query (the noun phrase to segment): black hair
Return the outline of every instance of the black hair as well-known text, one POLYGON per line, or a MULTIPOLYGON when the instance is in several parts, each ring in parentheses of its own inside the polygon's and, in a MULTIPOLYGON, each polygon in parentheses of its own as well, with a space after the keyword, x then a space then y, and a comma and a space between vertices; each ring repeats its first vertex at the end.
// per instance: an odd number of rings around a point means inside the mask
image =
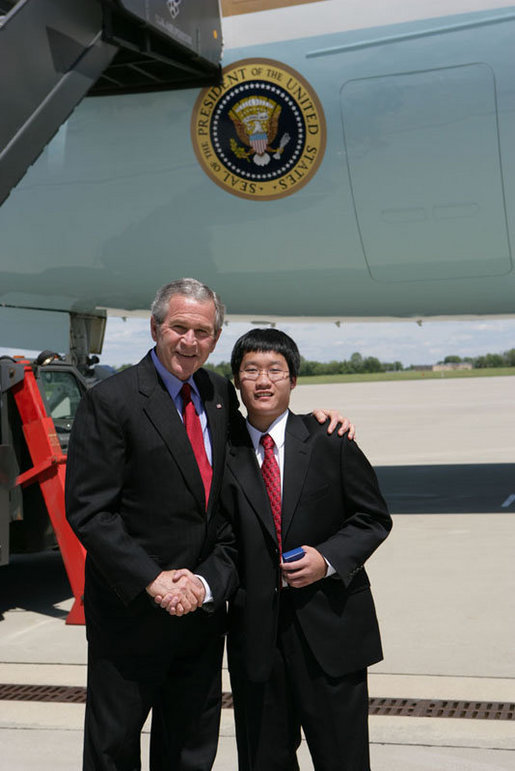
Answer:
POLYGON ((294 340, 284 332, 273 328, 257 328, 249 331, 240 337, 234 345, 231 356, 231 367, 233 376, 237 376, 243 359, 246 354, 254 352, 273 352, 283 355, 288 365, 290 378, 297 377, 300 366, 300 353, 294 340))

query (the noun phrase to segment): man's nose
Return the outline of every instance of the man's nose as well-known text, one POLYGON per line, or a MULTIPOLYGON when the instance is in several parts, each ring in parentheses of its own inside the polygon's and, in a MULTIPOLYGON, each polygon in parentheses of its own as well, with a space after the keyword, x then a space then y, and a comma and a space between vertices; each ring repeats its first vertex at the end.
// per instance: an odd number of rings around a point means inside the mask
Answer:
POLYGON ((189 345, 192 345, 196 343, 196 338, 195 333, 193 329, 189 329, 187 332, 182 335, 183 341, 189 345))
POLYGON ((258 375, 257 382, 261 384, 262 383, 269 384, 267 383, 271 382, 268 371, 267 369, 260 369, 258 375))

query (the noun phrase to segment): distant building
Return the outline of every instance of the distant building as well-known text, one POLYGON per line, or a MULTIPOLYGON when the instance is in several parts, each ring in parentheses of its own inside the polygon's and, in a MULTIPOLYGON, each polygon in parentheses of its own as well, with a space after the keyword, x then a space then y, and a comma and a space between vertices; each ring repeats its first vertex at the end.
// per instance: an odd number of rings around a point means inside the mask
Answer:
POLYGON ((440 371, 463 370, 469 370, 473 369, 473 364, 470 362, 461 362, 459 363, 454 363, 436 364, 431 367, 432 371, 440 371))

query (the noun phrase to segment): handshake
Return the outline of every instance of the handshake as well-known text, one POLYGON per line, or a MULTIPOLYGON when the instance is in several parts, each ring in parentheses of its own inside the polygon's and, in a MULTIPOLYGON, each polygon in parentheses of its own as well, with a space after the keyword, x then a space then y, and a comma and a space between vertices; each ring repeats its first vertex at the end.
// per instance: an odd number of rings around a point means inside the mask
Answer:
POLYGON ((194 611, 203 605, 206 594, 204 583, 188 569, 162 571, 146 588, 147 593, 152 597, 157 604, 171 615, 176 616, 182 616, 194 611))

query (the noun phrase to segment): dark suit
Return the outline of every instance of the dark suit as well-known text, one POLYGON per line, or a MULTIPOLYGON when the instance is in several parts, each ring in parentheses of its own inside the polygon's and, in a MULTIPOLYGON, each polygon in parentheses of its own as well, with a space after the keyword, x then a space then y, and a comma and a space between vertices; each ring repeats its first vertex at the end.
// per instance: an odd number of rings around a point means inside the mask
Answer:
POLYGON ((304 544, 315 547, 336 570, 336 574, 305 587, 278 589, 280 579, 278 545, 268 498, 250 438, 245 428, 232 433, 228 449, 226 477, 222 494, 222 507, 234 524, 238 544, 240 585, 230 606, 228 649, 235 703, 240 769, 295 769, 294 753, 302 723, 317 768, 362 771, 368 767, 368 744, 366 730, 366 667, 382 659, 381 641, 368 577, 363 565, 391 529, 391 520, 372 468, 354 441, 331 435, 311 417, 290 414, 286 425, 282 513, 283 552, 304 544), (351 735, 361 729, 361 747, 356 750, 359 760, 324 757, 324 747, 348 747, 351 735), (328 710, 326 726, 312 728, 303 707, 317 705, 313 712, 328 710), (287 709, 289 725, 280 730, 269 726, 267 715, 275 714, 277 721, 287 709), (278 685, 282 677, 289 683, 286 696, 278 685), (283 661, 298 662, 277 667, 278 647, 283 661), (291 744, 283 757, 280 753, 281 743, 291 744), (361 710, 357 726, 350 721, 361 710))
POLYGON ((194 376, 204 404, 211 433, 213 477, 207 513, 202 481, 188 437, 174 404, 148 355, 137 365, 99 384, 85 395, 75 419, 68 453, 66 496, 68 520, 87 550, 85 594, 86 627, 89 647, 84 769, 139 769, 139 732, 152 706, 151 769, 210 769, 215 754, 221 695, 219 672, 225 620, 225 597, 235 584, 232 535, 219 517, 218 506, 229 419, 238 420, 236 392, 225 379, 201 369, 194 376), (202 609, 178 619, 157 607, 144 589, 163 569, 186 568, 205 577, 214 595, 212 613, 202 609))

